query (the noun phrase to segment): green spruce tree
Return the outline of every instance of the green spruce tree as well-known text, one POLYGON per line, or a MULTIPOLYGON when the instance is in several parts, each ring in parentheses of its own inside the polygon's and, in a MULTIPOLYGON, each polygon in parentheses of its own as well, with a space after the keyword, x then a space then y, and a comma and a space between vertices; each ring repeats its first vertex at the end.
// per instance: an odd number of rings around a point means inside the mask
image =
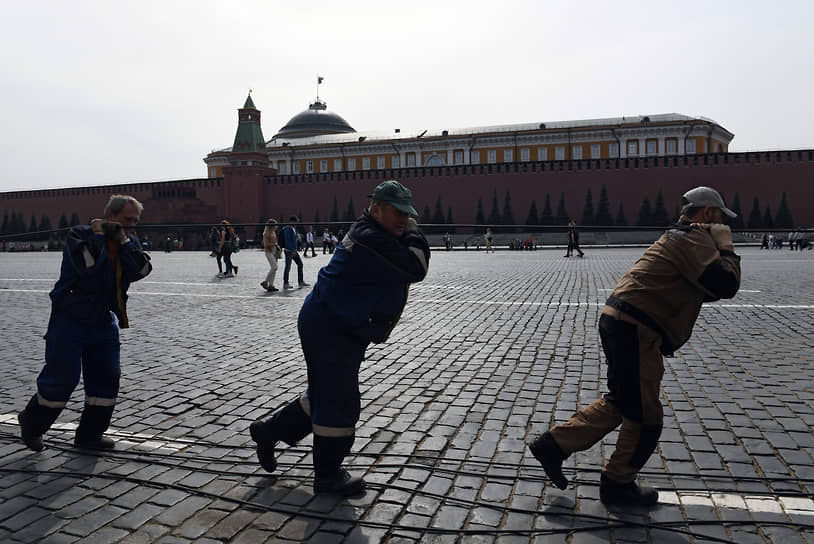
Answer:
POLYGON ((475 223, 479 225, 485 225, 485 218, 483 208, 482 198, 479 196, 477 203, 476 211, 475 216, 475 223))
POLYGON ((432 213, 429 204, 425 204, 425 206, 421 214, 421 223, 431 223, 432 221, 432 213))
POLYGON ((436 224, 444 224, 445 221, 442 208, 442 204, 440 195, 438 195, 435 205, 434 214, 433 212, 432 222, 436 224))
POLYGON ((593 225, 595 212, 594 209, 591 189, 589 187, 586 192, 585 200, 581 219, 579 224, 588 226, 593 225))
POLYGON ((615 226, 628 226, 628 222, 626 218, 623 206, 623 202, 620 201, 618 211, 615 220, 615 226))
POLYGON ((329 220, 331 223, 335 223, 339 221, 339 214, 337 197, 335 195, 333 201, 333 206, 331 212, 329 216, 329 220))
POLYGON ((490 213, 487 219, 488 224, 493 225, 497 225, 501 224, 501 217, 499 209, 498 199, 496 189, 493 192, 492 208, 490 213))
POLYGON ((636 222, 636 226, 648 226, 652 225, 652 212, 651 205, 649 199, 647 195, 645 195, 642 202, 638 213, 636 222))
POLYGON ((567 211, 564 192, 561 192, 560 198, 558 203, 557 210, 554 220, 554 225, 568 225, 570 218, 567 211))
POLYGON ((603 184, 601 188, 594 225, 603 226, 613 226, 613 219, 611 215, 609 199, 607 193, 606 186, 603 184))
POLYGON ((763 224, 765 228, 771 229, 775 227, 773 217, 771 212, 770 205, 767 205, 763 217, 763 224))
POLYGON ((745 225, 743 214, 741 210, 740 197, 737 191, 734 196, 732 210, 738 216, 730 219, 731 228, 736 229, 743 229, 745 225))
POLYGON ((550 194, 546 193, 545 197, 543 210, 540 216, 540 225, 554 225, 554 219, 551 204, 550 194))
POLYGON ((750 213, 747 223, 747 227, 750 229, 757 229, 764 228, 763 221, 759 207, 759 201, 757 196, 755 196, 753 202, 753 207, 750 213))
POLYGON ((529 226, 536 225, 539 223, 539 216, 536 204, 536 200, 532 200, 527 217, 525 224, 529 226))
POLYGON ((793 228, 794 224, 791 212, 787 204, 786 192, 782 192, 781 202, 774 220, 774 226, 777 228, 793 228))
POLYGON ((343 218, 343 221, 348 222, 353 222, 356 218, 355 208, 353 203, 352 196, 349 199, 348 205, 343 218))
POLYGON ((656 200, 655 208, 652 213, 652 217, 651 224, 655 226, 666 226, 670 224, 670 218, 665 206, 662 191, 663 190, 659 189, 656 200))

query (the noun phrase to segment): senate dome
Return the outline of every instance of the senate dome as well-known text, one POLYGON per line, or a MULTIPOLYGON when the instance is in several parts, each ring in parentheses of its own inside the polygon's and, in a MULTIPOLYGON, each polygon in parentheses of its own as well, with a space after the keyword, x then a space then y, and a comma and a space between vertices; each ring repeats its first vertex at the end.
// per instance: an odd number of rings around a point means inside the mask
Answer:
POLYGON ((353 133, 357 132, 340 115, 327 111, 326 104, 318 99, 310 105, 308 109, 297 114, 293 117, 274 135, 273 139, 283 138, 288 139, 334 134, 353 133))

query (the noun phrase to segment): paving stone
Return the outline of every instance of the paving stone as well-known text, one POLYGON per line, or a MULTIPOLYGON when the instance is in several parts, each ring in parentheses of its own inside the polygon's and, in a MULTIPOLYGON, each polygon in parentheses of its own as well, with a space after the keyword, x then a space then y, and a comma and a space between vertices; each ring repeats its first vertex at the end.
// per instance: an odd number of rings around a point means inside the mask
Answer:
MULTIPOLYGON (((280 296, 255 296, 266 265, 261 252, 240 252, 241 275, 228 282, 189 277, 188 270, 212 270, 213 263, 204 252, 155 253, 151 283, 134 283, 129 307, 134 328, 122 331, 123 384, 112 428, 121 435, 115 459, 51 447, 38 455, 21 449, 15 415, 25 405, 42 360, 42 329, 48 318, 47 289, 13 293, 4 278, 18 278, 17 285, 35 273, 52 282, 59 265, 58 253, 0 255, 0 327, 7 333, 0 348, 1 403, 9 408, 0 432, 0 458, 5 468, 79 472, 89 477, 0 473, 0 541, 32 541, 27 528, 11 531, 2 522, 29 511, 50 513, 47 539, 54 542, 117 540, 125 542, 266 542, 311 540, 359 542, 453 542, 455 534, 431 535, 421 528, 434 524, 465 528, 523 527, 560 528, 573 526, 573 513, 606 513, 597 496, 597 473, 614 448, 618 432, 612 432, 591 449, 568 457, 565 472, 579 483, 566 491, 553 489, 524 442, 602 395, 606 371, 597 333, 597 318, 609 288, 641 254, 642 248, 591 249, 583 260, 564 260, 559 252, 435 252, 428 280, 412 287, 408 305, 389 342, 370 346, 360 372, 362 411, 349 467, 366 478, 371 487, 362 498, 347 500, 313 496, 309 437, 298 446, 281 448, 279 473, 268 475, 259 466, 247 429, 252 420, 265 417, 303 391, 308 380, 296 331, 296 316, 306 292, 298 289, 280 296), (415 527, 392 532, 353 524, 355 518, 415 527), (127 476, 157 485, 188 485, 188 491, 113 480, 106 476, 127 476), (228 342, 217 336, 224 315, 232 323, 228 342), (167 466, 150 462, 152 453, 166 453, 167 466), (305 517, 309 512, 336 518, 326 523, 305 517), (539 513, 535 516, 501 509, 508 507, 539 513), (481 500, 496 504, 497 509, 476 505, 481 500), (560 508, 567 517, 555 517, 551 508, 560 508), (113 512, 122 514, 98 527, 113 512)), ((745 248, 743 290, 734 299, 704 306, 691 339, 666 364, 662 387, 666 421, 657 452, 647 462, 644 478, 676 501, 634 516, 639 520, 738 519, 752 515, 747 508, 682 502, 694 492, 708 498, 727 487, 730 498, 762 493, 776 505, 772 492, 807 491, 794 481, 742 481, 755 476, 814 478, 814 396, 812 389, 814 311, 814 291, 804 288, 810 266, 808 255, 790 256, 745 248)), ((615 531, 572 534, 573 542, 681 542, 665 531, 615 531)), ((529 537, 480 535, 461 538, 462 542, 528 542, 529 537)), ((761 536, 742 527, 729 535, 713 530, 708 533, 742 542, 761 541, 761 536)), ((73 426, 82 403, 81 384, 61 419, 73 426)), ((49 445, 70 444, 75 426, 49 431, 49 445)), ((329 256, 306 260, 310 280, 329 256)), ((537 535, 533 542, 563 542, 563 535, 537 535)), ((771 535, 776 542, 788 536, 780 530, 771 535)))

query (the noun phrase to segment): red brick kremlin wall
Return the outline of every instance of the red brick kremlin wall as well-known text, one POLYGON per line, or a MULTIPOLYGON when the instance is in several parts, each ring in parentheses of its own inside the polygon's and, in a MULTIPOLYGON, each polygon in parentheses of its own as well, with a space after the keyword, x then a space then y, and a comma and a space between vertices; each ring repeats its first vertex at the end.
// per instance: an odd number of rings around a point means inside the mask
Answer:
POLYGON ((267 179, 270 217, 302 213, 304 221, 312 221, 316 209, 322 221, 328 218, 336 195, 341 218, 351 197, 358 212, 367 201, 364 196, 383 179, 396 178, 412 189, 416 208, 420 213, 427 204, 432 212, 440 195, 444 216, 451 205, 454 223, 474 223, 478 199, 482 200, 484 215, 488 217, 492 207, 493 191, 497 191, 499 210, 502 214, 506 190, 509 190, 515 222, 525 223, 531 201, 535 199, 538 212, 542 211, 546 193, 550 194, 552 210, 555 214, 560 192, 564 190, 567 212, 578 221, 581 217, 587 189, 591 189, 595 211, 602 185, 607 186, 611 215, 615 217, 621 199, 629 225, 634 223, 644 196, 648 196, 652 207, 661 188, 668 213, 672 215, 685 191, 697 185, 713 186, 723 192, 730 204, 738 192, 743 216, 747 220, 755 195, 759 199, 761 215, 768 204, 774 217, 780 204, 782 192, 786 192, 787 201, 797 226, 814 226, 814 151, 794 151, 700 155, 683 157, 569 161, 458 166, 344 173, 279 176, 267 179))
POLYGON ((367 202, 366 196, 381 180, 397 178, 413 190, 415 206, 420 213, 427 204, 433 212, 439 195, 445 217, 450 205, 455 223, 474 223, 478 198, 482 199, 484 216, 491 212, 493 191, 497 191, 500 213, 508 189, 516 222, 524 223, 532 200, 536 201, 538 212, 542 211, 546 193, 550 194, 552 210, 555 214, 560 192, 564 191, 568 214, 577 219, 581 217, 587 189, 591 189, 595 210, 602 185, 606 186, 614 218, 621 199, 629 223, 633 225, 644 195, 654 205, 658 190, 662 190, 667 211, 672 215, 683 192, 696 185, 708 185, 723 191, 730 205, 737 191, 745 220, 751 210, 754 197, 758 197, 762 214, 768 204, 775 215, 784 191, 796 226, 814 226, 814 151, 808 150, 713 154, 693 156, 498 164, 278 176, 271 170, 254 167, 229 167, 222 178, 185 180, 93 187, 0 193, 0 213, 22 213, 27 226, 33 213, 39 224, 42 214, 48 215, 54 229, 63 213, 69 219, 76 212, 82 222, 101 215, 110 194, 128 193, 144 203, 143 223, 211 223, 227 217, 234 222, 253 223, 268 217, 279 218, 302 213, 302 221, 312 221, 317 210, 321 221, 327 221, 336 198, 341 219, 351 197, 357 214, 367 202))

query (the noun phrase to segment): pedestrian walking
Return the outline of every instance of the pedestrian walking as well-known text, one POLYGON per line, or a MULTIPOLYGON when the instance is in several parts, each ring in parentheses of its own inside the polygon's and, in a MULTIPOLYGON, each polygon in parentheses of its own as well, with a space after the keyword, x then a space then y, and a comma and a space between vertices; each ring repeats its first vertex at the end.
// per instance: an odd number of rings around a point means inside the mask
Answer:
POLYGON ((568 258, 575 251, 579 253, 579 257, 583 257, 584 254, 579 245, 579 231, 577 228, 575 220, 571 219, 568 225, 568 242, 567 251, 565 257, 568 258))
POLYGON ((484 237, 485 241, 485 245, 486 253, 490 251, 494 252, 494 250, 492 246, 492 232, 491 228, 487 228, 484 237))
POLYGON ((313 227, 309 226, 306 233, 306 242, 305 251, 303 252, 304 256, 307 256, 307 252, 310 247, 312 253, 311 257, 316 257, 314 241, 313 227))
POLYGON ((600 499, 607 504, 652 505, 658 501, 658 492, 651 487, 637 485, 635 478, 657 446, 663 423, 663 409, 659 399, 660 383, 664 373, 663 356, 672 356, 689 338, 703 302, 734 297, 740 286, 740 258, 735 254, 730 228, 722 224, 724 215, 735 217, 735 213, 728 209, 719 193, 710 187, 696 187, 683 195, 681 215, 676 224, 651 245, 619 282, 607 300, 599 320, 599 334, 607 362, 607 393, 575 414, 565 423, 551 428, 529 444, 531 452, 557 487, 565 489, 569 483, 561 469, 562 463, 571 453, 588 449, 621 424, 615 450, 603 468, 600 480, 600 499))
MULTIPOLYGON (((234 265, 231 258, 235 245, 236 233, 228 220, 223 220, 222 223, 218 254, 222 258, 226 268, 225 273, 219 274, 223 277, 232 277, 238 273, 238 266, 234 265)), ((220 259, 218 259, 219 269, 220 271, 220 259)))
POLYGON ((288 225, 283 229, 283 248, 285 256, 284 281, 284 289, 291 289, 293 288, 289 281, 289 276, 292 260, 296 263, 297 267, 298 282, 299 288, 310 285, 304 281, 303 267, 303 263, 298 253, 298 234, 296 228, 298 220, 297 216, 290 216, 288 225))
POLYGON ((277 261, 281 256, 281 250, 277 238, 276 229, 277 221, 273 219, 268 219, 263 232, 263 243, 264 253, 269 264, 269 270, 265 279, 261 282, 261 286, 269 292, 274 292, 279 290, 274 286, 274 281, 278 265, 277 261))
POLYGON ((368 344, 385 342, 399 319, 406 303, 409 284, 423 280, 427 272, 430 255, 429 244, 412 217, 418 215, 411 203, 411 191, 393 179, 378 185, 370 196, 372 202, 350 229, 328 264, 320 270, 312 292, 306 298, 298 317, 298 330, 307 367, 308 386, 304 394, 285 406, 266 421, 258 420, 250 425, 251 438, 257 443, 257 452, 260 463, 267 471, 273 472, 277 465, 273 452, 277 442, 282 441, 292 446, 313 432, 314 492, 353 495, 360 493, 365 485, 361 478, 351 476, 341 465, 354 443, 355 427, 360 414, 359 369, 368 344))
POLYGON ((103 436, 109 427, 119 391, 120 373, 120 342, 118 329, 130 327, 126 307, 128 285, 147 276, 152 270, 149 257, 132 231, 138 223, 143 207, 139 201, 128 195, 112 195, 104 211, 104 219, 93 219, 88 226, 74 226, 68 232, 63 255, 60 276, 50 294, 51 312, 46 333, 45 365, 37 379, 37 392, 18 416, 22 439, 28 448, 38 452, 44 448, 43 435, 57 419, 82 377, 85 391, 85 401, 74 441, 75 447, 91 449, 114 449, 114 440, 103 436))
POLYGON ((210 248, 210 257, 216 257, 217 255, 220 238, 219 232, 216 226, 212 226, 209 236, 210 248))
POLYGON ((330 252, 331 253, 333 252, 333 248, 331 240, 331 235, 328 229, 325 228, 322 235, 322 239, 323 243, 322 247, 323 255, 330 252))

